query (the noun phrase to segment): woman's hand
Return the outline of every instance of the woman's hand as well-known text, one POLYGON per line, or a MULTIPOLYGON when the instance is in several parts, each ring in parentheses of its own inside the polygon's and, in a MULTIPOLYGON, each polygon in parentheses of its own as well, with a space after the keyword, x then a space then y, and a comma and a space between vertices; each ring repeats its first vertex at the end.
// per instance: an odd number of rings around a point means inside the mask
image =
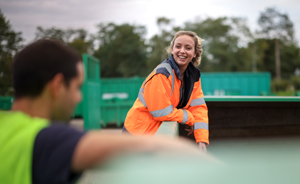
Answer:
MULTIPOLYGON (((206 147, 206 143, 202 142, 198 142, 197 144, 199 149, 202 151, 206 152, 207 151, 206 147)), ((189 126, 187 124, 185 130, 188 131, 188 135, 187 133, 188 136, 192 134, 194 130, 193 126, 189 126)))
POLYGON ((194 130, 193 126, 186 125, 186 126, 185 130, 188 131, 188 135, 187 133, 188 136, 192 134, 194 130))

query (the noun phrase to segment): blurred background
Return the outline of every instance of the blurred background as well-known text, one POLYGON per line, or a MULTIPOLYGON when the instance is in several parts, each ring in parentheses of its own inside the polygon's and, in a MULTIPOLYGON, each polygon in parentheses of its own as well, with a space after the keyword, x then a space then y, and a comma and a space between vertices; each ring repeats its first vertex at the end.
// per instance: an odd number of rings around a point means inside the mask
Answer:
MULTIPOLYGON (((234 0, 214 0, 210 1, 188 0, 182 2, 150 0, 118 0, 104 1, 88 0, 84 1, 72 0, 61 1, 55 0, 32 0, 28 1, 14 0, 0 0, 0 109, 9 109, 13 99, 13 93, 10 67, 14 54, 30 42, 42 38, 47 38, 60 40, 74 49, 80 54, 86 54, 100 63, 96 65, 86 66, 90 77, 95 66, 99 69, 95 74, 100 87, 96 89, 99 96, 96 100, 91 100, 87 92, 84 98, 88 101, 96 101, 101 111, 101 123, 104 127, 109 123, 117 124, 120 128, 128 111, 136 99, 140 87, 144 79, 157 65, 168 57, 165 50, 176 32, 180 30, 190 30, 195 32, 204 40, 202 61, 200 66, 202 86, 205 96, 300 96, 300 49, 299 45, 300 33, 300 2, 296 0, 282 1, 269 1, 247 0, 242 2, 234 0)), ((80 104, 75 113, 74 117, 82 117, 84 107, 80 104)))
MULTIPOLYGON (((120 132, 127 113, 136 99, 141 85, 145 78, 157 65, 168 57, 165 50, 178 30, 190 30, 195 32, 204 40, 202 61, 200 66, 202 87, 209 111, 211 143, 207 151, 217 158, 228 163, 241 163, 242 167, 235 167, 235 176, 241 176, 243 183, 298 183, 300 130, 300 98, 295 96, 300 96, 300 0, 243 0, 212 0, 208 1, 198 0, 173 1, 169 0, 87 0, 83 1, 75 0, 0 0, 0 110, 9 110, 13 101, 13 91, 11 79, 11 64, 14 55, 28 43, 41 38, 58 39, 82 54, 88 75, 83 88, 83 102, 79 104, 71 122, 79 128, 85 130, 115 127, 119 129, 105 129, 103 130, 120 132), (261 173, 262 182, 252 182, 261 173), (246 173, 244 165, 251 171, 246 173)), ((179 127, 179 135, 187 137, 186 132, 179 127)), ((228 168, 219 173, 230 176, 228 168)), ((79 183, 91 183, 89 179, 79 183)), ((217 167, 211 167, 213 174, 217 167)), ((210 177, 211 180, 219 177, 210 177)))

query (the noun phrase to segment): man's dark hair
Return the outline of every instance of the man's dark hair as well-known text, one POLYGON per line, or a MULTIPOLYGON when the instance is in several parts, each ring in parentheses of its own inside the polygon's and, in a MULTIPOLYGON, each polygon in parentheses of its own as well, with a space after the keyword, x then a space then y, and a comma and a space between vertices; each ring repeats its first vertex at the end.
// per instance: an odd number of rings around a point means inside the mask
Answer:
POLYGON ((78 75, 76 65, 77 67, 77 63, 82 61, 81 57, 74 51, 70 48, 63 44, 57 41, 51 40, 42 39, 34 42, 27 46, 23 49, 16 55, 14 59, 12 68, 13 74, 13 85, 15 92, 15 98, 28 97, 36 97, 40 95, 48 82, 53 79, 56 74, 61 73, 63 74, 66 85, 69 86, 70 80, 78 75))

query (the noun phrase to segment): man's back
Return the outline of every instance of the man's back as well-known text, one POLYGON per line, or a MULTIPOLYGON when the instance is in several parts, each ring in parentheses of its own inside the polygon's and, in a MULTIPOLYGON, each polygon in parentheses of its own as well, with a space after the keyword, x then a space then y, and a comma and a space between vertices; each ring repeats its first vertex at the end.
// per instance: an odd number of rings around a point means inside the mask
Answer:
POLYGON ((0 148, 1 146, 0 157, 1 162, 0 167, 0 183, 22 183, 26 184, 31 182, 32 155, 34 144, 35 138, 39 131, 45 127, 48 126, 48 122, 46 120, 38 118, 32 118, 25 114, 20 112, 0 112, 0 148))
POLYGON ((24 113, 16 111, 10 112, 0 112, 0 143, 1 147, 0 158, 1 162, 0 169, 0 183, 28 184, 33 183, 71 183, 78 179, 81 173, 76 171, 76 173, 71 170, 72 160, 72 156, 78 142, 85 133, 77 130, 73 128, 44 119, 35 117, 34 118, 24 113))

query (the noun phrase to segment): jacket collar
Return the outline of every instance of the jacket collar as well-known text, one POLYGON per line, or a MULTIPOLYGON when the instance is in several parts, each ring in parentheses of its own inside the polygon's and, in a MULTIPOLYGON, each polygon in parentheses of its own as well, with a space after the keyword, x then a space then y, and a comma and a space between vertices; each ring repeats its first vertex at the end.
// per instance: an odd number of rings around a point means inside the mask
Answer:
MULTIPOLYGON (((191 77, 196 81, 198 81, 201 75, 201 71, 197 68, 194 66, 192 62, 190 62, 185 72, 185 74, 187 77, 191 77)), ((170 54, 170 57, 166 59, 166 62, 170 63, 171 67, 173 68, 175 73, 177 77, 181 80, 181 73, 178 66, 173 57, 173 54, 170 54)))

